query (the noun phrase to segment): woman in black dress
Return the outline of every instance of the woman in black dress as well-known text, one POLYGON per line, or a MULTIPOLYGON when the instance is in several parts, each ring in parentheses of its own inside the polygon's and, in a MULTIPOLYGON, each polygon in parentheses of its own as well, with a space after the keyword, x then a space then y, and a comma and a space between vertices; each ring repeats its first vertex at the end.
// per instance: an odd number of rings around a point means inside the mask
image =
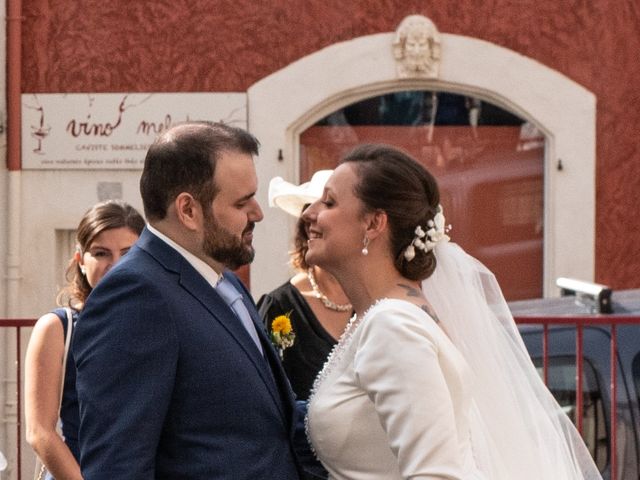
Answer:
POLYGON ((307 226, 300 216, 305 207, 321 197, 325 182, 332 172, 331 170, 322 170, 315 173, 310 182, 297 186, 289 183, 278 177, 272 179, 269 189, 269 197, 270 205, 275 206, 292 215, 298 217, 293 249, 290 254, 292 266, 298 271, 290 280, 259 299, 258 308, 269 332, 272 332, 273 321, 284 314, 289 318, 295 337, 293 345, 282 350, 283 365, 296 395, 301 400, 307 399, 316 376, 323 366, 329 353, 339 338, 352 314, 352 308, 337 281, 327 272, 317 267, 308 265, 305 260, 308 239, 307 226))

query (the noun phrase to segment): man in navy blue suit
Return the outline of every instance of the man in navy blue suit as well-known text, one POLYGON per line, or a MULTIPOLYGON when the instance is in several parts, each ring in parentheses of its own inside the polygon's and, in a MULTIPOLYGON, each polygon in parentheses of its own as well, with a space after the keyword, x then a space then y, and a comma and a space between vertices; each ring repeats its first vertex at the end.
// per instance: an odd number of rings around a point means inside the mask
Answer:
POLYGON ((254 225, 264 217, 255 197, 258 182, 253 161, 259 143, 247 131, 221 124, 194 122, 176 126, 163 133, 149 149, 139 184, 148 225, 134 248, 106 275, 88 298, 74 334, 73 351, 77 366, 77 383, 81 420, 80 430, 81 466, 84 479, 205 479, 298 480, 300 468, 293 448, 295 407, 292 393, 275 352, 266 335, 250 294, 230 270, 253 261, 254 251, 252 244, 254 225))

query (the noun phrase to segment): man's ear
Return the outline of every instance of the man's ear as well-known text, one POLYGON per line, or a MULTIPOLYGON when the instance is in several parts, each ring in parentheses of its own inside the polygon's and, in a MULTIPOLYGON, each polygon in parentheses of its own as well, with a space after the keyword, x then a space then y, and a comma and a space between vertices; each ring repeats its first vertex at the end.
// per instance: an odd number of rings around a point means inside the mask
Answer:
POLYGON ((371 240, 377 237, 387 230, 388 220, 387 214, 382 210, 378 210, 365 214, 366 228, 366 236, 371 240))
POLYGON ((177 220, 189 230, 193 231, 200 230, 202 225, 203 213, 201 204, 190 193, 182 192, 174 200, 173 205, 175 209, 177 220))

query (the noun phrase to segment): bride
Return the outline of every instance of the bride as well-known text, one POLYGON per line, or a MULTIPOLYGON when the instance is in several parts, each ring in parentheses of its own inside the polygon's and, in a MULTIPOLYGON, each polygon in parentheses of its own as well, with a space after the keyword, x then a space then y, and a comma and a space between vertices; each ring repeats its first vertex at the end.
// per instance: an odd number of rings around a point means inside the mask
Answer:
POLYGON ((484 266, 448 240, 437 184, 433 176, 407 154, 387 145, 362 145, 346 156, 327 183, 322 198, 307 209, 303 217, 310 223, 307 259, 336 276, 356 312, 317 378, 309 402, 306 430, 316 454, 333 479, 552 480, 597 480, 601 478, 581 438, 537 375, 493 275, 484 266))

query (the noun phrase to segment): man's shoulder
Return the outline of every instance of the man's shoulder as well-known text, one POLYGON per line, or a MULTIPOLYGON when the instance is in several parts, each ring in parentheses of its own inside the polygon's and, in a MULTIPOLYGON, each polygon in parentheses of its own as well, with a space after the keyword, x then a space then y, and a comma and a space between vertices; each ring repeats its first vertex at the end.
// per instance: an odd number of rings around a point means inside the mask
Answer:
POLYGON ((134 247, 122 257, 121 261, 113 267, 110 273, 119 273, 122 275, 127 275, 133 273, 143 273, 149 269, 160 265, 158 261, 147 251, 143 249, 138 245, 134 245, 134 247))
POLYGON ((142 286, 146 284, 159 285, 166 283, 158 280, 159 278, 168 277, 170 273, 160 262, 147 252, 136 245, 112 268, 106 274, 98 284, 94 290, 102 291, 106 288, 111 289, 120 285, 131 288, 135 285, 142 286))

